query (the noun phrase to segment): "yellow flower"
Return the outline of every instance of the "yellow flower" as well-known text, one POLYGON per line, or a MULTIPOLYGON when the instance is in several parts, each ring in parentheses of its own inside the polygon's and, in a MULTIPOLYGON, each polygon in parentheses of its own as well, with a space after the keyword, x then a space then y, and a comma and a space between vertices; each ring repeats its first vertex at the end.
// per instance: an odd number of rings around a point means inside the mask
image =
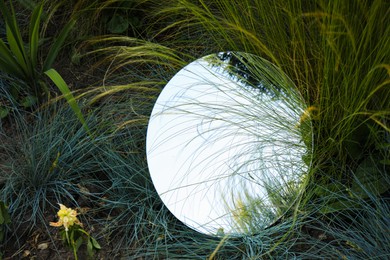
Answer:
POLYGON ((50 226, 59 227, 64 225, 65 231, 68 231, 69 227, 73 226, 75 224, 82 226, 82 224, 77 218, 78 213, 76 211, 61 204, 58 205, 60 205, 60 209, 57 214, 59 218, 59 221, 57 222, 50 222, 50 226))

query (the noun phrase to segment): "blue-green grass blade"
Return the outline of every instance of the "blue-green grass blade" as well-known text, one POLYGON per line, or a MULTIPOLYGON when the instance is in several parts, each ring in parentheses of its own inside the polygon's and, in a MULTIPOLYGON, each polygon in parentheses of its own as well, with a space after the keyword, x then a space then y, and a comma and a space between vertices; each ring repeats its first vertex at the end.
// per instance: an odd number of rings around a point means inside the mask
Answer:
POLYGON ((55 84, 62 93, 73 111, 79 120, 82 124, 85 130, 89 133, 90 133, 90 131, 88 127, 82 114, 81 110, 76 101, 73 95, 69 89, 66 83, 59 73, 54 69, 50 69, 47 71, 45 71, 45 73, 55 84))

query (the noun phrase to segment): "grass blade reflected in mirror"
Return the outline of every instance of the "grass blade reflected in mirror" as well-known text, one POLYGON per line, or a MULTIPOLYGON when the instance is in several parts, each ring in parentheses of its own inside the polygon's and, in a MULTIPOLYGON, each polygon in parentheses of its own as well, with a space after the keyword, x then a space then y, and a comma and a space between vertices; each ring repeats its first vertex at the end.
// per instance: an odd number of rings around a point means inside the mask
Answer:
MULTIPOLYGON (((148 128, 147 141, 147 150, 148 162, 154 184, 163 201, 173 214, 190 227, 205 234, 216 234, 218 229, 223 229, 225 234, 234 235, 254 234, 269 226, 293 206, 297 194, 285 194, 293 182, 298 186, 308 167, 302 160, 302 156, 311 152, 304 144, 300 131, 296 126, 304 110, 305 104, 291 81, 266 60, 246 53, 229 53, 207 56, 188 65, 173 77, 161 93, 153 110, 148 128), (256 212, 244 210, 246 215, 256 213, 258 222, 252 226, 257 228, 246 233, 241 229, 237 229, 237 211, 242 211, 243 207, 250 208, 256 212), (257 202, 257 207, 248 205, 257 202)), ((307 135, 312 135, 310 127, 307 135)))

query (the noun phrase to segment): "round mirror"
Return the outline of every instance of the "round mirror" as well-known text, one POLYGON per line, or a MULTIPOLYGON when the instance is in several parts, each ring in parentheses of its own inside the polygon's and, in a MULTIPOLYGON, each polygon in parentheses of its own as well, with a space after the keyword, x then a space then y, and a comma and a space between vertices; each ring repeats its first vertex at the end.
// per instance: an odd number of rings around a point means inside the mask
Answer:
POLYGON ((305 112, 306 106, 291 80, 273 65, 260 57, 245 53, 225 52, 206 56, 191 63, 176 74, 165 87, 158 98, 151 114, 147 134, 147 160, 153 183, 164 204, 178 219, 191 228, 207 235, 233 235, 252 234, 268 227, 290 210, 299 192, 300 184, 308 168, 310 151, 311 131, 309 120, 305 120, 305 112))

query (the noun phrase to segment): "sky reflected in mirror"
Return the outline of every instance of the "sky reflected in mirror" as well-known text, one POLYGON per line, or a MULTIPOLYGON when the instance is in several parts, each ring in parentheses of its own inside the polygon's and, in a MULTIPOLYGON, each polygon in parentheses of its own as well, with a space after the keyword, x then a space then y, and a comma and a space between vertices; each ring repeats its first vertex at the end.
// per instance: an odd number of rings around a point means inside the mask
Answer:
POLYGON ((296 196, 296 191, 308 167, 301 159, 309 150, 304 144, 298 123, 304 110, 304 104, 288 78, 283 76, 273 65, 256 56, 240 53, 220 53, 207 56, 191 63, 175 75, 164 88, 157 100, 150 118, 147 135, 147 154, 148 164, 153 183, 163 202, 172 213, 186 225, 204 234, 215 235, 227 234, 236 235, 255 233, 269 226, 288 210, 296 196))

